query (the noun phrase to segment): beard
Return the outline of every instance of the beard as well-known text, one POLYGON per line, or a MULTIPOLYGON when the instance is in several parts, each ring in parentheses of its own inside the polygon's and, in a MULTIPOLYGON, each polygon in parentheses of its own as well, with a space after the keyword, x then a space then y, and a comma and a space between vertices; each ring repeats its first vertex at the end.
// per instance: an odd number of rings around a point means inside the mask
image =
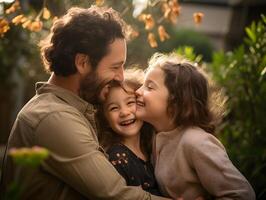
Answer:
POLYGON ((89 103, 96 105, 101 103, 100 98, 101 92, 103 89, 103 88, 107 86, 111 81, 101 80, 98 75, 95 71, 94 71, 90 73, 81 81, 79 95, 80 97, 89 103))

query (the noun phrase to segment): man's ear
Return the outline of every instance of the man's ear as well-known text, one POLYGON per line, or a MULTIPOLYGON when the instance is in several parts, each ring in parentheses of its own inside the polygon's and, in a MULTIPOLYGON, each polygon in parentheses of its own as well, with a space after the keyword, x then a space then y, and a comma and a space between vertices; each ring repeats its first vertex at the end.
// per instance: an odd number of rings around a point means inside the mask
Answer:
POLYGON ((77 53, 75 57, 75 63, 77 70, 79 74, 84 75, 88 74, 91 70, 91 64, 90 66, 89 56, 85 54, 77 53))

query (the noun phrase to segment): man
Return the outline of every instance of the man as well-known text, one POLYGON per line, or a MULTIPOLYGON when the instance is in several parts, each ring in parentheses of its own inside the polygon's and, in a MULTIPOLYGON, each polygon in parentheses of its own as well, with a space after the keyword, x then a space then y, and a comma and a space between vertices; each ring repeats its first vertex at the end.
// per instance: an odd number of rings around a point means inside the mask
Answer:
POLYGON ((112 9, 101 9, 94 6, 88 9, 74 8, 70 9, 66 15, 55 21, 50 34, 41 44, 41 54, 46 70, 52 73, 47 83, 36 83, 36 94, 22 109, 18 115, 10 135, 8 143, 8 149, 15 147, 26 147, 39 146, 47 148, 50 152, 49 158, 36 170, 21 168, 13 164, 10 158, 6 155, 5 166, 3 170, 3 185, 7 186, 14 178, 14 174, 21 180, 20 185, 23 190, 20 199, 124 199, 130 200, 161 199, 165 198, 153 196, 145 192, 139 187, 128 187, 123 179, 108 161, 97 140, 96 127, 94 116, 95 111, 91 103, 97 103, 98 99, 108 90, 108 85, 112 80, 123 81, 123 68, 126 58, 126 52, 125 31, 123 22, 112 9))

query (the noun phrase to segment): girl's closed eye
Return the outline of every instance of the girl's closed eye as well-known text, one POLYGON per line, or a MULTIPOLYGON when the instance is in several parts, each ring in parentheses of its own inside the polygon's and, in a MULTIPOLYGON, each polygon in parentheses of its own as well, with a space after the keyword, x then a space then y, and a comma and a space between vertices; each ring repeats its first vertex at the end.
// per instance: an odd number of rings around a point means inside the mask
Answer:
POLYGON ((127 102, 127 105, 131 106, 136 104, 136 100, 131 100, 127 102))
POLYGON ((111 111, 117 111, 118 110, 118 106, 110 106, 108 110, 111 111))
POLYGON ((151 83, 147 83, 149 84, 146 84, 146 88, 149 90, 150 90, 154 89, 153 85, 151 83))

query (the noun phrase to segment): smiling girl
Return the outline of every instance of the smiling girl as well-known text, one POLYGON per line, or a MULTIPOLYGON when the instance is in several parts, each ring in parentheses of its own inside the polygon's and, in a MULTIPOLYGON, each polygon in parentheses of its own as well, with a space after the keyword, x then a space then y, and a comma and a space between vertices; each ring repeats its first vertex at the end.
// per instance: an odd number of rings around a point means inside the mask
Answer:
POLYGON ((175 54, 166 55, 160 54, 155 54, 150 60, 148 69, 147 69, 143 86, 137 90, 137 117, 151 124, 154 128, 156 132, 156 137, 154 145, 155 175, 163 195, 174 198, 182 197, 185 200, 195 199, 200 196, 206 199, 232 199, 255 200, 255 195, 253 189, 245 178, 235 167, 230 160, 224 147, 214 135, 216 126, 221 112, 221 104, 210 89, 205 74, 200 69, 185 61, 181 61, 175 54))
POLYGON ((151 143, 152 137, 151 128, 147 124, 143 124, 143 121, 136 119, 136 101, 135 90, 141 86, 144 75, 143 70, 125 70, 125 80, 123 84, 115 82, 110 85, 108 93, 103 104, 101 113, 103 114, 102 119, 107 121, 108 127, 104 128, 105 130, 101 135, 100 139, 109 156, 109 159, 118 172, 123 176, 127 183, 127 185, 134 186, 140 186, 145 190, 155 195, 160 195, 154 175, 154 170, 149 160, 151 152, 151 143))

